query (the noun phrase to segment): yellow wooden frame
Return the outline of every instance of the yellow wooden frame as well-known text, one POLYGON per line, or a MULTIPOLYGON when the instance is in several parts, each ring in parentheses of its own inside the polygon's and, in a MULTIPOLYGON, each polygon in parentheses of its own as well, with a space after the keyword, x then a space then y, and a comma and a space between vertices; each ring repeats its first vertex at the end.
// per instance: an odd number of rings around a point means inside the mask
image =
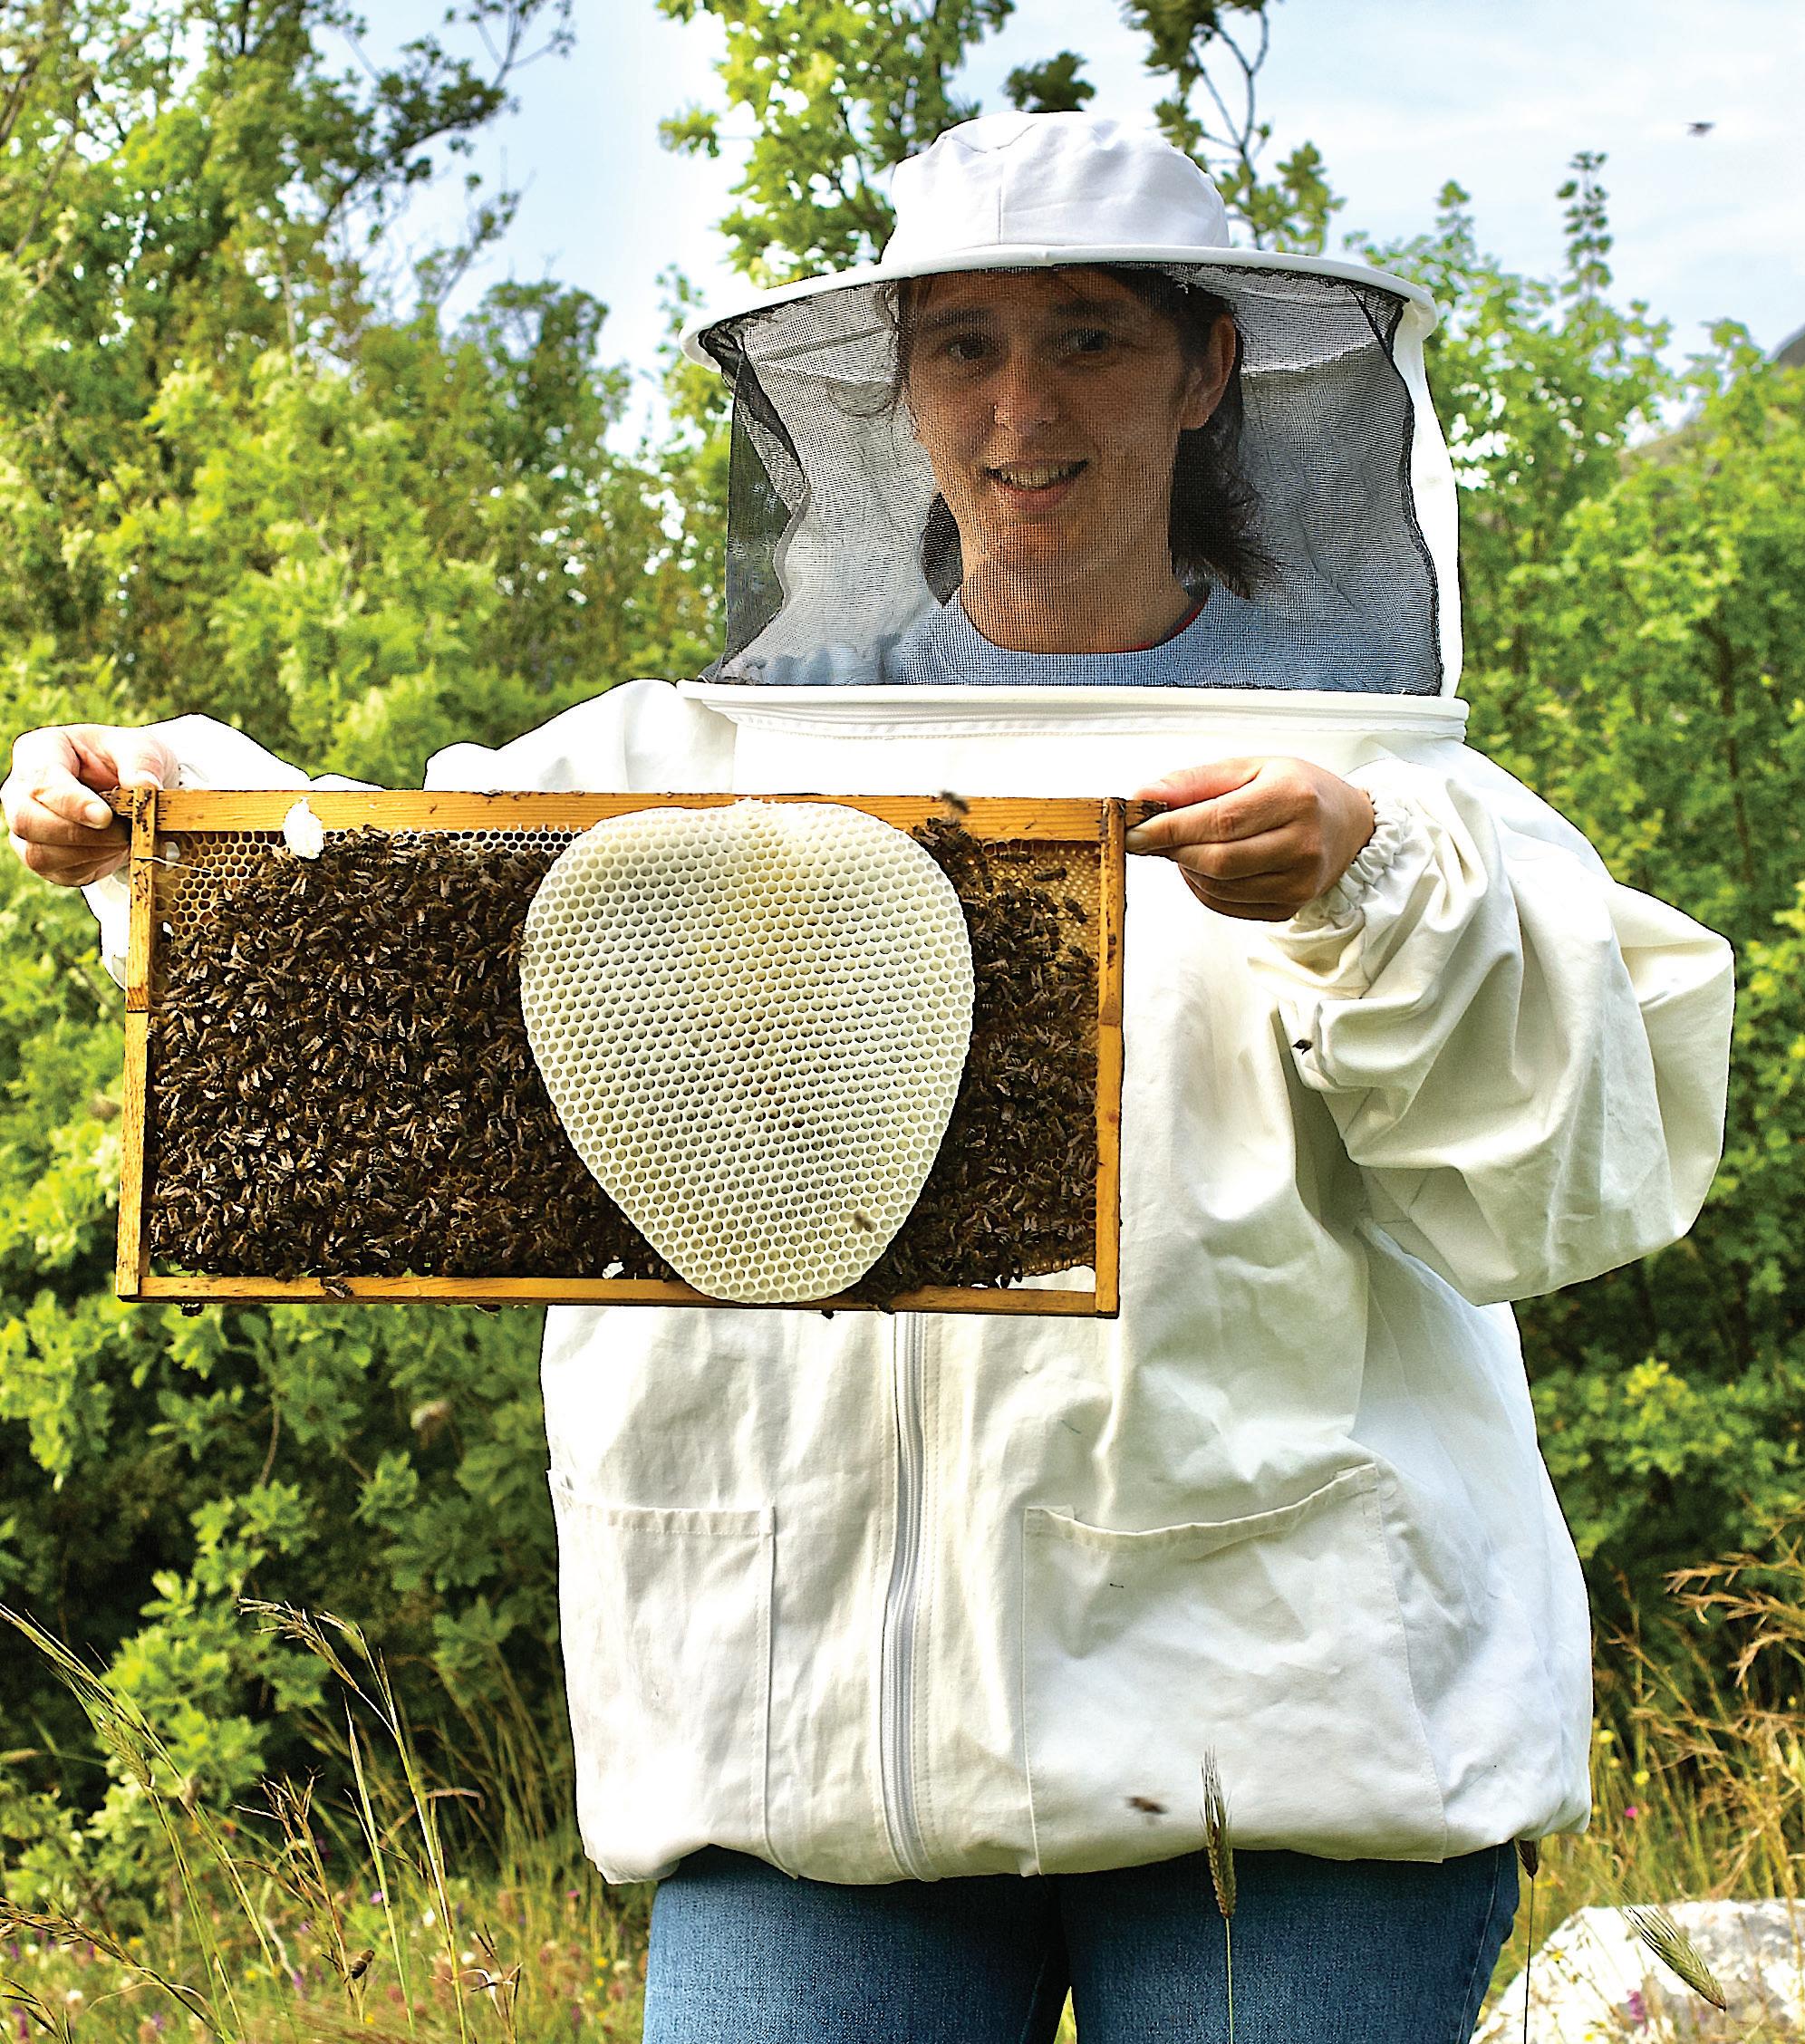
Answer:
MULTIPOLYGON (((127 968, 121 1176, 116 1278, 121 1299, 310 1303, 339 1299, 498 1305, 555 1302, 722 1306, 680 1283, 649 1279, 367 1278, 282 1279, 162 1275, 150 1270, 144 1221, 150 1020, 159 937, 154 889, 158 840, 162 836, 279 831, 296 791, 120 790, 114 805, 129 818, 130 915, 127 968)), ((959 819, 975 835, 984 839, 1095 844, 1098 858, 1096 1075, 1097 1154, 1095 1283, 1088 1290, 963 1287, 927 1287, 888 1302, 888 1309, 1111 1317, 1118 1311, 1125 838, 1128 805, 1118 799, 973 797, 959 819)), ((647 794, 634 795, 310 791, 305 799, 325 828, 468 831, 587 826, 604 817, 652 807, 718 805, 749 797, 729 795, 647 794)), ((796 795, 750 797, 787 802, 838 802, 907 830, 947 811, 942 798, 796 795)), ((806 1309, 873 1310, 837 1297, 806 1304, 806 1309)))

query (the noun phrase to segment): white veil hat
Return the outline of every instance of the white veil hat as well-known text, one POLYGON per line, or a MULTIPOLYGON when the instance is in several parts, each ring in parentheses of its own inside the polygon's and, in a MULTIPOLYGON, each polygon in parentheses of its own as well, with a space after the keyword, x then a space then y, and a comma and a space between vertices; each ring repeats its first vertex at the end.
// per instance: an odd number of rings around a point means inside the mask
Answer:
POLYGON ((879 261, 742 294, 692 319, 680 337, 690 358, 719 366, 735 383, 735 457, 753 480, 736 500, 771 506, 777 532, 737 551, 729 517, 729 643, 722 675, 800 657, 831 628, 856 650, 903 629, 934 602, 910 552, 932 487, 900 437, 875 431, 843 397, 883 386, 874 358, 890 338, 876 287, 932 274, 1113 264, 1156 266, 1230 297, 1246 345, 1245 381, 1266 394, 1260 483, 1287 574, 1269 604, 1277 632, 1250 643, 1250 664, 1283 643, 1319 671, 1367 648, 1414 639, 1385 688, 1452 695, 1461 669, 1454 476, 1424 372, 1424 342, 1438 320, 1433 297, 1401 276, 1353 261, 1231 246, 1223 200, 1202 167, 1151 129, 1080 111, 985 115, 949 130, 893 172, 895 227, 879 261), (734 562, 740 562, 741 610, 753 623, 735 630, 734 562), (1368 428, 1374 399, 1384 399, 1391 420, 1382 433, 1368 428), (1288 409, 1298 421, 1288 439, 1279 428, 1288 409), (894 564, 882 578, 872 564, 879 554, 894 564))

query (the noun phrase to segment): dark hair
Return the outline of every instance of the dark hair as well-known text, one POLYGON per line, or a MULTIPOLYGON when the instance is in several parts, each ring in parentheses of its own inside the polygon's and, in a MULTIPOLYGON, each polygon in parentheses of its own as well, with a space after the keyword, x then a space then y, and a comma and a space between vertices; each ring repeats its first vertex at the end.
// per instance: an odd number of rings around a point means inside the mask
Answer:
MULTIPOLYGON (((1251 596, 1274 565, 1255 535, 1258 506, 1240 458, 1244 410, 1240 376, 1243 343, 1237 325, 1233 362, 1221 400, 1205 426, 1180 432, 1174 462, 1169 522, 1169 542, 1174 574, 1197 596, 1216 583, 1242 597, 1251 596)), ((1216 321, 1234 313, 1230 301, 1209 290, 1184 283, 1166 271, 1140 265, 1102 263, 1084 265, 1120 283, 1175 327, 1185 360, 1194 364, 1207 361, 1216 321)), ((924 528, 920 555, 924 574, 938 599, 947 601, 963 578, 958 526, 943 497, 936 491, 924 528)), ((924 277, 883 285, 877 296, 897 335, 889 400, 891 408, 906 401, 906 387, 924 277)))

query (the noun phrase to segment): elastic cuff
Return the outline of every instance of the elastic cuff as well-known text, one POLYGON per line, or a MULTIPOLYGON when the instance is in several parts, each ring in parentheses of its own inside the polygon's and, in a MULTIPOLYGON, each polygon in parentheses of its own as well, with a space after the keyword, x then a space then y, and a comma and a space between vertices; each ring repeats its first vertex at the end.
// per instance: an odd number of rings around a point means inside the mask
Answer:
POLYGON ((1288 927, 1298 934, 1313 934, 1355 922, 1363 912, 1367 898, 1396 859, 1409 834, 1410 813, 1407 804, 1391 792, 1366 789, 1376 824, 1370 838, 1338 881, 1297 911, 1288 927))

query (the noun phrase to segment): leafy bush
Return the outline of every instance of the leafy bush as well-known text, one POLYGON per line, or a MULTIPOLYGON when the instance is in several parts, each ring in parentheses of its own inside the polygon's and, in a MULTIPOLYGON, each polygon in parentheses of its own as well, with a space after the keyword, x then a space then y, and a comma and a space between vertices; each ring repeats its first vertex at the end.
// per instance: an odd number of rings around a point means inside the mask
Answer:
MULTIPOLYGON (((597 360, 603 308, 556 284, 497 286, 455 331, 437 313, 447 285, 507 219, 507 198, 418 264, 407 310, 348 249, 352 220, 381 233, 433 150, 456 151, 507 94, 429 40, 405 72, 333 78, 316 47, 338 0, 250 12, 198 0, 76 0, 13 36, 12 152, 1 157, 0 476, 0 729, 210 711, 310 768, 412 786, 430 751, 458 738, 496 743, 630 674, 696 672, 712 651, 726 470, 718 389, 690 364, 672 371, 671 444, 632 461, 608 448, 624 384, 597 360)), ((1463 575, 1475 738, 1586 829, 1617 872, 1731 934, 1742 959, 1736 1073, 1724 1171, 1689 1242, 1522 1313, 1549 1462, 1608 1616, 1653 1611, 1660 1571, 1758 1542, 1769 1520, 1800 1514, 1805 899, 1797 799, 1805 728, 1805 396, 1728 328, 1682 390, 1647 308, 1612 305, 1598 159, 1580 158, 1569 187, 1567 274, 1526 280, 1483 256, 1457 187, 1427 236, 1374 255, 1427 280, 1449 307, 1431 370, 1463 487, 1463 575), (1655 439, 1662 406, 1690 400, 1687 423, 1655 439)), ((163 1741, 177 1799, 223 1811, 265 1774, 343 1768, 315 1659, 236 1620, 241 1594, 346 1612, 384 1643, 401 1702, 427 1731, 508 1709, 564 1740, 535 1314, 444 1308, 121 1308, 111 1296, 120 1071, 119 996, 99 969, 86 907, 5 860, 0 880, 0 1596, 101 1660, 163 1741)), ((763 215, 780 203, 781 250, 858 252, 883 226, 865 174, 943 117, 960 53, 1008 1, 915 16, 876 0, 835 73, 839 95, 900 95, 851 122, 798 118, 758 157, 732 230, 741 266, 757 266, 763 215)), ((157 1804, 35 1656, 0 1654, 0 1850, 45 1898, 128 1889, 159 1862, 157 1804)), ((1319 244, 1334 203, 1318 173, 1262 188, 1244 150, 1235 184, 1269 239, 1319 244)), ((729 37, 729 66, 807 60, 823 9, 798 0, 729 37)), ((1204 29, 1182 24, 1170 57, 1180 120, 1204 29)), ((560 11, 547 0, 478 0, 520 28, 560 11)), ((700 114, 678 137, 709 146, 700 114)))

